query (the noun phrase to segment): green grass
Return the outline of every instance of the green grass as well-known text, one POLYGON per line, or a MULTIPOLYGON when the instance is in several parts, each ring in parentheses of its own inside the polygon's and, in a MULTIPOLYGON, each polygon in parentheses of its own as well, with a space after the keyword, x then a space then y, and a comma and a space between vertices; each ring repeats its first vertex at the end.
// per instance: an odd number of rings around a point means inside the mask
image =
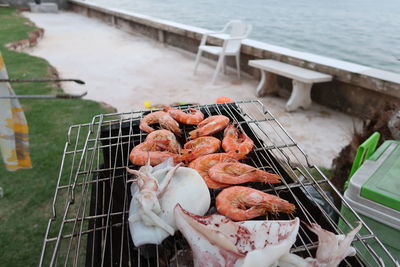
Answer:
MULTIPOLYGON (((331 169, 326 168, 322 167, 319 167, 320 171, 329 179, 331 179, 333 175, 333 170, 331 169)), ((317 178, 321 176, 318 172, 317 170, 313 169, 311 169, 310 172, 313 177, 317 177, 317 178)))
MULTIPOLYGON (((28 170, 21 170, 14 172, 8 172, 1 161, 0 166, 0 185, 4 191, 4 196, 0 200, 0 266, 34 266, 38 264, 48 220, 50 216, 50 210, 65 142, 67 131, 70 125, 89 122, 94 115, 109 112, 95 102, 83 100, 21 100, 29 126, 30 144, 30 150, 33 168, 28 170)), ((6 49, 4 44, 28 38, 28 33, 36 28, 26 19, 17 15, 15 9, 9 8, 0 8, 0 47, 10 78, 31 78, 52 77, 50 65, 46 60, 6 49)), ((12 83, 13 88, 17 94, 50 94, 61 90, 51 83, 12 83)))

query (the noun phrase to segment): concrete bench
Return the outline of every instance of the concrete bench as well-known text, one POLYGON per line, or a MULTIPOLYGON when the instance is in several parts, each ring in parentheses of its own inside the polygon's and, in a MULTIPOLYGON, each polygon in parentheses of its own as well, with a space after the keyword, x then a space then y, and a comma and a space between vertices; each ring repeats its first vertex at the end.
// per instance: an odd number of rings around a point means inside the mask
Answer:
POLYGON ((293 89, 290 97, 286 105, 286 111, 294 111, 301 107, 305 109, 309 108, 312 102, 310 94, 313 83, 327 82, 332 80, 332 76, 327 74, 322 73, 302 68, 288 64, 273 60, 250 60, 248 65, 261 70, 261 79, 257 89, 257 95, 261 96, 267 93, 272 93, 278 90, 276 82, 276 74, 282 76, 292 79, 293 89))

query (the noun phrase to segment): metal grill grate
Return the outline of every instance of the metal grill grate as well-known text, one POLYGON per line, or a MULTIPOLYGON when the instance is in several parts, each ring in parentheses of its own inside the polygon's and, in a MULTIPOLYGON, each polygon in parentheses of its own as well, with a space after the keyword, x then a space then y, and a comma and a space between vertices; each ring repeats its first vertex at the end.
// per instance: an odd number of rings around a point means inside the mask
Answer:
MULTIPOLYGON (((188 245, 179 232, 168 238, 160 246, 148 245, 136 248, 131 241, 127 222, 130 199, 129 187, 125 182, 130 178, 125 171, 126 166, 133 167, 129 160, 129 153, 133 146, 143 142, 146 136, 138 128, 139 121, 147 113, 143 111, 95 116, 91 123, 71 126, 68 132, 68 137, 65 147, 53 202, 52 215, 48 223, 39 266, 184 266, 176 255, 187 251, 188 245)), ((243 101, 234 103, 197 106, 192 107, 201 109, 206 116, 221 114, 227 116, 254 140, 255 148, 243 162, 277 173, 285 179, 280 185, 248 183, 248 185, 266 192, 278 195, 296 205, 297 211, 292 215, 269 215, 269 219, 289 219, 295 216, 307 223, 316 222, 328 230, 338 233, 347 232, 354 222, 350 222, 340 214, 340 210, 326 191, 343 200, 341 196, 319 169, 311 165, 306 155, 268 110, 259 101, 243 101), (337 221, 338 216, 346 223, 346 229, 339 227, 337 221)), ((353 242, 358 256, 346 259, 344 263, 348 265, 382 265, 380 258, 384 255, 395 262, 386 249, 366 225, 353 242), (379 249, 372 250, 371 244, 378 244, 379 249)), ((304 257, 314 255, 318 244, 315 236, 301 224, 297 240, 291 251, 304 257)), ((183 129, 185 139, 192 127, 186 125, 183 129)), ((363 221, 344 201, 358 221, 363 221)), ((209 213, 215 213, 213 201, 209 213)), ((213 200, 218 190, 211 190, 213 200)))

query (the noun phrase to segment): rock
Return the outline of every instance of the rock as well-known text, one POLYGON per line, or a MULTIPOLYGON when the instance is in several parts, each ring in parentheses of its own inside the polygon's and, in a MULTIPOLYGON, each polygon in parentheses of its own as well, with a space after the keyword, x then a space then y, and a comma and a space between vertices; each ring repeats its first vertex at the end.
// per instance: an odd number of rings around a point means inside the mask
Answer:
POLYGON ((394 139, 395 138, 396 140, 400 140, 400 110, 399 110, 395 113, 394 113, 388 123, 388 127, 394 139))

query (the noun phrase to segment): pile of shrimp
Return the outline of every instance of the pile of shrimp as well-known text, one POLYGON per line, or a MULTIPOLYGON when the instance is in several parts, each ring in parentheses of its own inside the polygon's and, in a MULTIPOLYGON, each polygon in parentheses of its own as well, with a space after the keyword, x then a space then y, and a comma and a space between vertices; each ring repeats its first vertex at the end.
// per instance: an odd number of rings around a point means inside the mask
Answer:
POLYGON ((150 113, 141 119, 139 128, 148 134, 144 142, 134 147, 130 154, 130 160, 134 165, 144 166, 148 160, 152 166, 158 165, 166 159, 172 157, 175 163, 185 164, 199 173, 210 189, 223 189, 216 198, 216 207, 218 212, 236 221, 247 220, 270 213, 284 212, 289 214, 294 212, 295 206, 287 201, 280 198, 249 187, 238 185, 250 182, 273 183, 281 183, 281 178, 278 174, 274 174, 240 162, 253 150, 254 144, 253 140, 243 132, 240 126, 230 122, 229 118, 223 115, 216 115, 205 118, 203 113, 199 110, 190 108, 185 113, 183 110, 171 107, 164 107, 163 110, 150 113), (181 126, 182 124, 194 126, 193 130, 188 132, 189 138, 183 141, 183 148, 178 140, 183 140, 181 126), (222 141, 213 135, 223 131, 222 141), (158 124, 161 129, 156 130, 149 125, 158 124))

